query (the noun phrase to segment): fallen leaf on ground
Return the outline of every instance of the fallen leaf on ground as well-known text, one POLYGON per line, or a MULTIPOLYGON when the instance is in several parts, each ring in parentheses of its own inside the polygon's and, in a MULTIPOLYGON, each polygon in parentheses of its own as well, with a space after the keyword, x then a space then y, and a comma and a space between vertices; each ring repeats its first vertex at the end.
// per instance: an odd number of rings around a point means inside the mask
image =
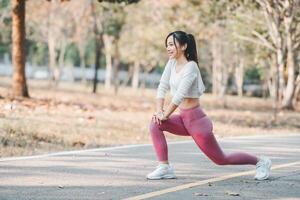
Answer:
POLYGON ((194 193, 195 196, 208 196, 208 194, 200 193, 194 193))
POLYGON ((226 190, 226 194, 230 196, 240 196, 240 194, 235 192, 227 191, 226 190))

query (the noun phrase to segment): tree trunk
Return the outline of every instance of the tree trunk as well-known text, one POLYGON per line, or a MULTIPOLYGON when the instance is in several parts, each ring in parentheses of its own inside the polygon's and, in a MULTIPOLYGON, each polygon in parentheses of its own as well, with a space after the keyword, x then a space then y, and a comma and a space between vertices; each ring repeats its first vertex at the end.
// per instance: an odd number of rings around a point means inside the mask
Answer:
POLYGON ((133 76, 133 69, 134 67, 131 63, 128 70, 127 77, 126 78, 122 84, 123 87, 126 87, 129 83, 133 76))
POLYGON ((292 29, 292 25, 294 14, 293 10, 298 8, 298 4, 294 5, 294 4, 291 5, 287 4, 285 5, 290 5, 288 6, 292 8, 287 10, 291 13, 288 13, 288 14, 284 16, 284 25, 286 38, 286 42, 287 54, 286 63, 288 71, 288 77, 286 89, 285 88, 283 99, 281 106, 284 109, 294 109, 293 104, 293 98, 295 86, 295 57, 293 45, 293 35, 292 31, 296 31, 292 29), (294 6, 296 7, 294 9, 293 5, 294 6))
POLYGON ((13 85, 12 83, 13 91, 13 95, 17 97, 29 97, 28 88, 27 89, 25 70, 25 45, 24 47, 25 39, 25 0, 12 0, 12 40, 13 46, 12 50, 13 64, 13 85))
POLYGON ((99 33, 97 23, 97 18, 95 9, 95 5, 93 1, 90 2, 91 8, 91 12, 93 17, 93 21, 94 25, 93 30, 96 43, 95 51, 95 69, 94 74, 93 87, 93 91, 91 92, 95 93, 97 92, 98 74, 98 69, 100 68, 100 64, 101 52, 102 46, 99 46, 103 44, 102 40, 103 41, 102 35, 99 33))
POLYGON ((221 72, 219 73, 220 85, 220 90, 218 95, 218 99, 222 107, 225 108, 227 107, 226 102, 226 94, 228 83, 228 78, 229 76, 227 67, 223 65, 221 69, 221 72))
POLYGON ((59 67, 58 70, 57 78, 55 84, 57 85, 59 83, 61 74, 63 70, 65 64, 64 61, 66 46, 66 42, 63 38, 60 48, 60 52, 58 60, 59 67))
POLYGON ((100 67, 100 62, 101 52, 101 48, 99 43, 99 39, 97 36, 96 41, 97 41, 96 44, 95 62, 94 80, 93 81, 93 93, 96 93, 97 91, 98 75, 98 70, 100 67))
POLYGON ((79 49, 80 63, 81 73, 82 71, 81 77, 81 81, 82 83, 86 83, 86 77, 85 64, 86 66, 85 61, 85 48, 84 44, 80 43, 79 45, 79 49))
POLYGON ((268 59, 268 63, 270 66, 270 70, 269 77, 267 81, 268 86, 271 99, 272 99, 272 108, 273 110, 272 121, 275 122, 277 121, 278 105, 278 88, 279 84, 278 77, 278 67, 276 63, 276 59, 273 58, 277 55, 272 54, 270 58, 268 59))
POLYGON ((55 41, 52 35, 52 31, 50 30, 49 29, 48 36, 48 43, 49 59, 49 65, 50 77, 51 81, 55 81, 56 76, 55 75, 55 69, 57 64, 56 59, 56 58, 55 41))
POLYGON ((275 48, 275 52, 276 58, 275 57, 276 65, 276 69, 274 72, 273 78, 275 89, 276 89, 275 93, 276 107, 276 111, 277 109, 277 102, 282 99, 284 87, 285 87, 284 76, 284 58, 283 41, 283 37, 280 31, 280 30, 282 19, 280 11, 283 10, 279 8, 279 3, 277 2, 272 2, 268 0, 264 0, 262 1, 257 1, 262 7, 263 8, 263 12, 266 22, 266 24, 270 38, 275 48))
POLYGON ((292 103, 293 103, 293 107, 296 105, 297 101, 300 96, 300 75, 299 73, 295 82, 295 89, 293 98, 292 103))
POLYGON ((113 78, 114 77, 113 81, 114 85, 114 93, 116 94, 118 93, 119 81, 119 71, 120 65, 119 48, 119 41, 120 40, 116 39, 115 44, 115 50, 114 67, 114 74, 113 78))
POLYGON ((215 96, 219 93, 218 75, 220 72, 221 61, 220 54, 220 45, 218 41, 217 42, 217 38, 213 38, 212 40, 212 44, 211 48, 212 52, 212 91, 215 96))
POLYGON ((242 54, 242 50, 240 46, 236 41, 234 44, 234 62, 233 66, 235 66, 234 74, 236 86, 237 88, 237 93, 239 97, 242 97, 243 95, 243 91, 244 73, 244 59, 242 54))
POLYGON ((112 72, 112 58, 111 54, 112 44, 112 38, 108 35, 104 34, 103 37, 104 46, 105 50, 106 66, 105 83, 105 89, 108 90, 111 88, 112 72))
POLYGON ((143 95, 144 92, 146 87, 146 78, 150 72, 146 70, 145 71, 145 67, 143 67, 143 71, 144 75, 145 78, 142 79, 140 84, 141 94, 143 95))
POLYGON ((278 108, 278 104, 280 97, 279 98, 280 93, 279 90, 280 84, 280 80, 279 82, 280 77, 279 73, 280 71, 278 67, 278 63, 276 63, 274 71, 274 76, 273 74, 274 80, 274 89, 273 106, 273 121, 276 122, 277 120, 278 108))
POLYGON ((50 85, 51 85, 57 81, 59 74, 59 72, 57 64, 57 53, 55 44, 56 44, 55 38, 55 34, 53 28, 54 25, 53 20, 55 20, 54 11, 56 1, 51 1, 49 14, 48 21, 48 42, 49 60, 50 81, 50 85))
POLYGON ((242 58, 238 60, 240 61, 239 62, 237 68, 236 66, 235 77, 237 88, 238 96, 241 97, 243 96, 243 89, 244 73, 244 59, 242 58))
POLYGON ((133 70, 132 86, 132 88, 135 90, 139 89, 138 88, 139 82, 139 78, 140 64, 137 60, 136 62, 135 60, 133 70))
POLYGON ((276 57, 278 73, 278 80, 279 84, 278 91, 278 97, 280 102, 282 101, 283 93, 285 87, 284 74, 284 59, 282 46, 281 42, 281 38, 278 38, 278 43, 280 43, 280 47, 279 45, 276 49, 276 57))
POLYGON ((213 94, 217 96, 218 100, 222 107, 226 107, 226 100, 225 96, 227 88, 228 76, 228 70, 226 66, 222 63, 222 45, 220 40, 216 36, 212 41, 212 54, 213 62, 212 60, 213 70, 213 94))

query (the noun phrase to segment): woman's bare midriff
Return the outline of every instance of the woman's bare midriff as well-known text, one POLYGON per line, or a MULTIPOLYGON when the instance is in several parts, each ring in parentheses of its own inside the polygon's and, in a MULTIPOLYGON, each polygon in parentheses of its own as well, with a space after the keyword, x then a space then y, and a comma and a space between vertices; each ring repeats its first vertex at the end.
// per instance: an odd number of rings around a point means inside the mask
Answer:
POLYGON ((199 98, 184 98, 184 99, 180 105, 179 104, 179 108, 183 109, 187 109, 196 107, 200 105, 200 103, 199 98))

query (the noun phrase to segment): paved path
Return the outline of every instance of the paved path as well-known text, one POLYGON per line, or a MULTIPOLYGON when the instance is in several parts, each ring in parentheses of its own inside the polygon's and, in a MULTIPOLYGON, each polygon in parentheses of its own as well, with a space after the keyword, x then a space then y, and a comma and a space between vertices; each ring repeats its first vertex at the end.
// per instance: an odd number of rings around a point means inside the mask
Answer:
POLYGON ((260 182, 253 180, 255 166, 217 166, 206 158, 192 141, 169 143, 170 160, 179 179, 169 180, 147 181, 144 176, 155 168, 156 163, 154 153, 151 145, 126 146, 117 148, 96 149, 87 151, 67 152, 31 157, 23 157, 7 159, 0 159, 0 199, 31 199, 39 199, 43 200, 50 199, 143 199, 174 199, 178 200, 187 199, 211 199, 215 200, 234 199, 274 199, 278 200, 289 199, 300 199, 300 134, 291 136, 277 136, 247 137, 218 139, 225 152, 241 150, 260 155, 265 155, 271 158, 273 162, 273 168, 270 180, 260 182))

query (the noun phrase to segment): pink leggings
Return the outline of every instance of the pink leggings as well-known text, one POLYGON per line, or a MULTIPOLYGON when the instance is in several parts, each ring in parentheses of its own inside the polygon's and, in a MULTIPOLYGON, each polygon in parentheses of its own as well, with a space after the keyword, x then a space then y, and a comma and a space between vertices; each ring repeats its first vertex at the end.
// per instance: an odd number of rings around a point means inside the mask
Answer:
POLYGON ((203 152, 207 156, 215 163, 219 165, 237 165, 248 164, 255 165, 258 161, 257 157, 249 154, 241 152, 237 152, 229 154, 225 154, 220 147, 217 142, 212 131, 213 129, 212 122, 206 115, 200 107, 194 107, 196 108, 185 109, 181 109, 179 115, 171 115, 169 119, 165 121, 163 121, 161 125, 157 124, 152 120, 150 125, 150 129, 152 141, 156 152, 157 157, 159 161, 168 161, 168 149, 165 137, 163 131, 166 131, 177 135, 186 136, 192 136, 192 137, 198 146, 203 152))

